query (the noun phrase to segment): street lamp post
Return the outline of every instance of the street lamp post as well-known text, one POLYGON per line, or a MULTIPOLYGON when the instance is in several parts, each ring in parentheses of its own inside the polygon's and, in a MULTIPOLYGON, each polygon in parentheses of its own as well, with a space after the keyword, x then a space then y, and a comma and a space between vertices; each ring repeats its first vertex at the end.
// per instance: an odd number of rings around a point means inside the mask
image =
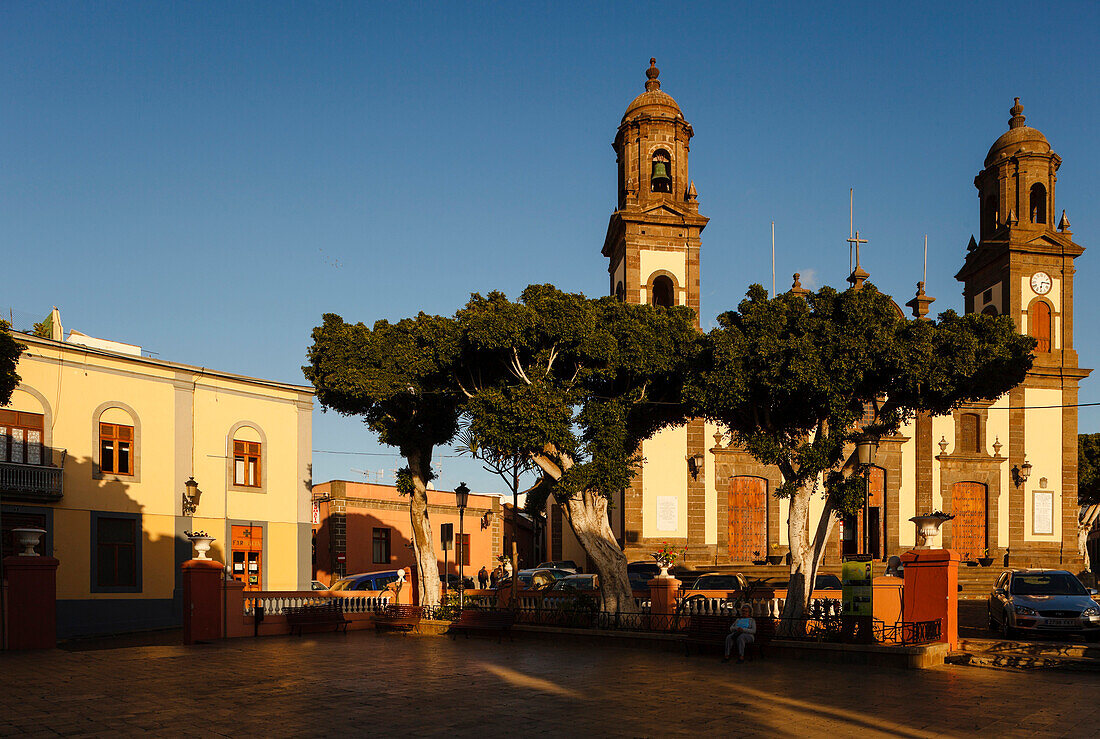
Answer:
POLYGON ((464 512, 468 502, 470 490, 463 481, 454 489, 460 519, 459 536, 459 546, 455 548, 458 553, 459 578, 460 612, 464 606, 464 560, 467 555, 464 539, 464 512))

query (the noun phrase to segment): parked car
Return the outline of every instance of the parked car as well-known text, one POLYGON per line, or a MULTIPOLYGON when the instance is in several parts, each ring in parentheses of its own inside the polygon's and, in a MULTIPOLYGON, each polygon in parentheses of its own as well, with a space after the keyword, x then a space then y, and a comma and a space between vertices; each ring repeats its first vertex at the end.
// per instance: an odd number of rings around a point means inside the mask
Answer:
POLYGON ((741 592, 749 585, 745 577, 740 573, 706 573, 701 575, 692 583, 690 588, 683 588, 687 590, 722 590, 730 592, 741 592))
MULTIPOLYGON (((831 590, 842 591, 842 581, 836 574, 819 574, 815 576, 814 591, 827 590, 831 590)), ((766 587, 778 589, 789 589, 790 579, 776 582, 768 581, 766 587)))
POLYGON ((990 629, 999 631, 1008 639, 1020 633, 1037 634, 1081 633, 1090 641, 1100 640, 1100 605, 1093 598, 1098 592, 1094 589, 1086 589, 1072 573, 1062 570, 1025 569, 1005 571, 997 580, 988 600, 988 620, 990 629))
POLYGON ((553 592, 592 591, 599 589, 599 582, 598 575, 594 574, 574 574, 561 579, 553 583, 549 590, 553 592))
POLYGON ((580 570, 574 560, 562 560, 560 561, 549 561, 538 564, 535 569, 560 569, 567 570, 575 575, 580 570))
POLYGON ((659 574, 660 569, 655 562, 649 561, 636 561, 628 563, 627 568, 627 572, 630 585, 633 590, 649 590, 649 581, 655 578, 659 574))
MULTIPOLYGON (((567 570, 534 568, 522 570, 517 574, 521 588, 538 590, 548 588, 556 581, 573 574, 567 570)), ((502 588, 511 588, 511 578, 506 578, 497 587, 502 588)))
POLYGON ((464 589, 474 589, 477 587, 474 581, 471 577, 465 577, 460 581, 459 575, 454 573, 450 573, 445 576, 440 574, 441 584, 445 584, 448 589, 458 589, 460 582, 464 583, 464 589))
POLYGON ((315 580, 311 580, 311 591, 320 591, 327 590, 330 588, 322 582, 315 580))
POLYGON ((346 576, 336 581, 328 590, 335 591, 378 591, 383 589, 388 585, 395 582, 404 577, 404 570, 386 570, 370 573, 363 573, 346 576))

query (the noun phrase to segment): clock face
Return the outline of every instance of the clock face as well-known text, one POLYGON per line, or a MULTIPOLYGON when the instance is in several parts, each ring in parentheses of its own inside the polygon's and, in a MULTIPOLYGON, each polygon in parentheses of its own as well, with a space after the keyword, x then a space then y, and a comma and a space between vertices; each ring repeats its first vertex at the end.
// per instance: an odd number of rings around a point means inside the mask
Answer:
POLYGON ((1032 277, 1030 283, 1032 289, 1036 294, 1043 295, 1047 293, 1051 289, 1052 281, 1050 277, 1047 273, 1041 271, 1035 273, 1032 277))

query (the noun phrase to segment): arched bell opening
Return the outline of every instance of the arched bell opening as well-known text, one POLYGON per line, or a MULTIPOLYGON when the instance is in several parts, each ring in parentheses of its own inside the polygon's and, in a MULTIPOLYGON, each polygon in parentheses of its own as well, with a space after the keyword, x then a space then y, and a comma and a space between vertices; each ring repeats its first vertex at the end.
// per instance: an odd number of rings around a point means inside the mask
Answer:
POLYGON ((651 168, 651 191, 661 193, 670 193, 672 185, 671 172, 671 158, 667 151, 663 150, 658 150, 652 155, 651 168))

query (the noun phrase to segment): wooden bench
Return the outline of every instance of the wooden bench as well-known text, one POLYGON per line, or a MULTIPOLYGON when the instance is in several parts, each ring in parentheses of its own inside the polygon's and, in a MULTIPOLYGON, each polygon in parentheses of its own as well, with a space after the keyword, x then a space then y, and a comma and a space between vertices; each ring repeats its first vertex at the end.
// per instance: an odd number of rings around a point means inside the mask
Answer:
MULTIPOLYGON (((717 647, 724 652, 725 641, 730 632, 730 627, 737 618, 732 615, 695 615, 690 617, 685 638, 686 651, 689 655, 693 645, 717 647)), ((746 649, 746 657, 751 659, 754 654, 763 657, 765 648, 774 636, 776 620, 770 617, 755 617, 757 629, 754 640, 746 649)))
POLYGON ((334 631, 343 628, 346 634, 347 627, 350 622, 344 617, 341 603, 339 598, 334 598, 325 603, 285 608, 284 613, 292 635, 296 632, 301 636, 304 628, 324 628, 330 626, 334 627, 334 631))
POLYGON ((458 620, 451 625, 448 632, 454 640, 459 632, 464 632, 468 638, 470 632, 497 633, 499 642, 505 633, 510 631, 513 625, 515 616, 513 612, 504 610, 480 610, 466 609, 461 612, 458 620))
POLYGON ((405 633, 412 631, 418 631, 423 614, 423 606, 388 604, 382 612, 374 615, 373 619, 376 631, 401 631, 405 633))

